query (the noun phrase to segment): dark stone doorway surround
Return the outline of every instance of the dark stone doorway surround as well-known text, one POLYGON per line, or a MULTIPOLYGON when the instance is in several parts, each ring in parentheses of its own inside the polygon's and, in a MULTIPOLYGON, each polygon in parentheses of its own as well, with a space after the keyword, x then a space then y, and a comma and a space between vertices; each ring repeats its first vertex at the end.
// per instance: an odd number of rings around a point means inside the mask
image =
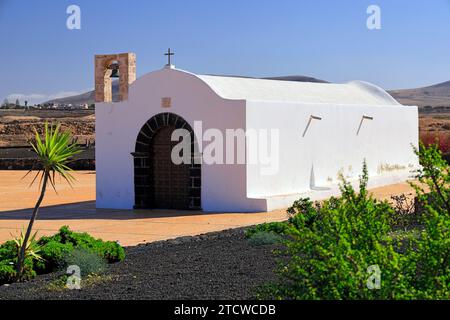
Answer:
POLYGON ((141 129, 136 140, 135 152, 132 153, 134 160, 135 209, 178 209, 201 210, 201 164, 195 164, 194 159, 198 158, 197 145, 194 132, 190 125, 181 117, 172 113, 160 113, 148 120, 141 129), (191 163, 178 165, 172 163, 170 154, 173 146, 178 143, 169 140, 174 129, 185 128, 191 134, 191 163))

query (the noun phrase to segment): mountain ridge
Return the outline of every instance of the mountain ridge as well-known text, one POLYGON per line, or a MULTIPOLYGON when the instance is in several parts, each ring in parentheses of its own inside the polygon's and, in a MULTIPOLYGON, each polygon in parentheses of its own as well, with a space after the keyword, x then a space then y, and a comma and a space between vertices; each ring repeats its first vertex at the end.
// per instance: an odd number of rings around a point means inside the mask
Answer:
POLYGON ((416 105, 420 107, 450 107, 450 81, 446 81, 434 85, 418 88, 410 89, 392 90, 388 91, 396 100, 405 105, 416 105))

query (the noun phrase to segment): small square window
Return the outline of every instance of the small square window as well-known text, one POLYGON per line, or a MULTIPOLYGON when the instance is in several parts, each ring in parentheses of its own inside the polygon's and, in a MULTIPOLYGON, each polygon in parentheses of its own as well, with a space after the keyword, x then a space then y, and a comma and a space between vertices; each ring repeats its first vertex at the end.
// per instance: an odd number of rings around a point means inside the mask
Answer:
POLYGON ((171 106, 171 98, 169 97, 163 97, 161 100, 161 107, 164 108, 170 108, 171 106))

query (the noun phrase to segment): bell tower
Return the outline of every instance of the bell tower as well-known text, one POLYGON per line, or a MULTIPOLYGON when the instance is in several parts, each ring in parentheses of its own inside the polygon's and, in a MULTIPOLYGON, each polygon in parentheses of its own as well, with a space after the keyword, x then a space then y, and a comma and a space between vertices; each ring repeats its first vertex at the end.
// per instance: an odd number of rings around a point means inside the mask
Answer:
POLYGON ((128 99, 129 85, 136 80, 136 55, 133 53, 123 53, 119 54, 95 55, 95 102, 113 102, 112 89, 112 78, 119 78, 119 101, 123 101, 128 99))

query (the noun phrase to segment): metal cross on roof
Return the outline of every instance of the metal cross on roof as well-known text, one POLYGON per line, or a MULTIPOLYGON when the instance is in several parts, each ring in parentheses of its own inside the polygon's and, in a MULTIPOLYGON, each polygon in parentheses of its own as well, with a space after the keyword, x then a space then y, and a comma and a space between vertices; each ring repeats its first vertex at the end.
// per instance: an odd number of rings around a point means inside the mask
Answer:
POLYGON ((167 53, 163 54, 167 56, 168 56, 168 64, 170 67, 171 63, 171 56, 172 56, 176 53, 171 52, 171 49, 169 48, 167 53))

